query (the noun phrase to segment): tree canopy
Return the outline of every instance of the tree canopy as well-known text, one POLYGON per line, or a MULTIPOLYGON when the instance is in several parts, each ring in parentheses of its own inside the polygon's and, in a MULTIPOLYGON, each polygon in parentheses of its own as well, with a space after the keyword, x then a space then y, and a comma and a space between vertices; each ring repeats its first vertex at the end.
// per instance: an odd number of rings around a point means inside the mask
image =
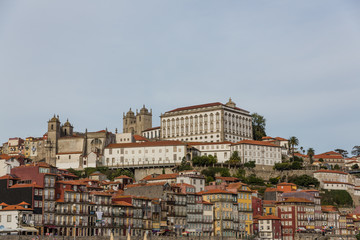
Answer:
POLYGON ((288 182, 294 183, 295 184, 299 186, 305 187, 309 187, 313 185, 313 186, 318 187, 320 183, 319 182, 317 179, 308 175, 304 174, 305 175, 297 176, 292 176, 288 178, 288 182))
POLYGON ((324 193, 320 193, 321 199, 321 204, 324 205, 334 205, 342 207, 352 207, 353 205, 353 201, 350 194, 345 190, 325 190, 324 193))
POLYGON ((356 156, 360 156, 360 145, 358 146, 354 146, 351 153, 356 156))
POLYGON ((261 140, 263 139, 261 138, 266 136, 265 126, 266 128, 266 119, 262 116, 257 113, 253 113, 252 116, 252 120, 253 136, 254 140, 261 140))
POLYGON ((197 156, 193 157, 192 162, 193 162, 193 166, 209 166, 217 163, 217 158, 211 155, 206 155, 208 156, 202 155, 204 156, 197 156))
POLYGON ((234 151, 230 157, 231 158, 227 161, 226 162, 226 163, 235 164, 240 163, 241 161, 241 157, 239 155, 238 151, 234 151))
POLYGON ((309 148, 307 151, 307 155, 308 155, 310 159, 310 163, 313 163, 313 157, 315 154, 315 150, 313 148, 309 148))
POLYGON ((297 137, 293 136, 289 138, 289 142, 293 157, 294 157, 295 146, 298 146, 299 145, 299 141, 297 137))
POLYGON ((343 149, 335 149, 334 151, 340 154, 345 158, 349 157, 348 156, 348 151, 343 149))

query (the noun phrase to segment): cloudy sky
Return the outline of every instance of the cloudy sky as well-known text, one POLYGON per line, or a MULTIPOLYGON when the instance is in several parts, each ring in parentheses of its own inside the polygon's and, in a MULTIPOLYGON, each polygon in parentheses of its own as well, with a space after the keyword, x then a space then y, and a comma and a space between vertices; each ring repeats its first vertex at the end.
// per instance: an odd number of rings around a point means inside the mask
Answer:
POLYGON ((136 109, 144 104, 153 110, 153 125, 158 126, 160 113, 179 107, 219 101, 225 103, 230 96, 240 107, 264 115, 267 120, 267 135, 284 137, 297 136, 303 148, 314 147, 317 153, 340 148, 350 150, 355 145, 360 145, 359 103, 360 81, 360 1, 244 1, 192 0, 172 1, 166 0, 110 1, 73 0, 53 1, 44 0, 22 1, 0 1, 0 74, 1 88, 0 143, 5 142, 11 137, 40 136, 46 132, 48 119, 56 112, 64 122, 68 118, 77 131, 95 131, 107 128, 112 131, 122 128, 122 116, 129 108, 136 109))

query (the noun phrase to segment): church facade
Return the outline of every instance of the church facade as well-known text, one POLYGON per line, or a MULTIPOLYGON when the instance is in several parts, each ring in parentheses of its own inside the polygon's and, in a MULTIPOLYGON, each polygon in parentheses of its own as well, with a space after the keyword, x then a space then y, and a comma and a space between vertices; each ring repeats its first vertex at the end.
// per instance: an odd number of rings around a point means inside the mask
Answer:
POLYGON ((43 150, 39 152, 44 152, 45 163, 46 162, 59 168, 68 168, 81 169, 85 167, 96 167, 96 162, 101 160, 100 158, 103 154, 104 148, 108 145, 115 142, 115 135, 105 130, 94 132, 90 132, 86 131, 85 133, 74 132, 73 127, 69 121, 66 121, 62 126, 59 117, 54 115, 54 117, 48 121, 48 130, 44 139, 43 150), (90 158, 92 161, 88 162, 90 158))

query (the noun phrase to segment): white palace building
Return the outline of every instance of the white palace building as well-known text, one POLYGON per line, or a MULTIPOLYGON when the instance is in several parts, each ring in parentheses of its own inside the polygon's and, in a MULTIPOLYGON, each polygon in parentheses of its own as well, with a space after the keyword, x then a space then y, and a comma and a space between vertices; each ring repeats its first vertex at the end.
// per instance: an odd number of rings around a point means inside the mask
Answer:
POLYGON ((161 115, 161 121, 160 132, 162 140, 174 140, 202 142, 225 142, 223 141, 237 142, 243 140, 250 140, 253 138, 252 133, 252 118, 249 111, 238 108, 234 102, 231 99, 225 104, 218 102, 200 105, 179 108, 166 112, 161 115))

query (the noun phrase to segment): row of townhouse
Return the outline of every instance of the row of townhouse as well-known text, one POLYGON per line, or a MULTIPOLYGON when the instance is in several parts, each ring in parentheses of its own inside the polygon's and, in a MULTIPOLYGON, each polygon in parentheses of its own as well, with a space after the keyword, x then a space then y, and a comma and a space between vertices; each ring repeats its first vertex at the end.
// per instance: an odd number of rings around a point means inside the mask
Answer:
POLYGON ((190 160, 193 156, 200 156, 209 155, 216 156, 219 163, 224 163, 229 160, 230 157, 236 150, 241 158, 242 162, 255 161, 256 164, 261 165, 267 165, 272 166, 276 163, 280 163, 282 158, 282 147, 271 142, 265 141, 244 140, 236 143, 226 142, 192 142, 170 141, 143 142, 131 143, 121 143, 111 144, 105 147, 102 165, 114 168, 119 167, 169 166, 179 165, 182 161, 184 159, 190 160))
POLYGON ((348 214, 340 211, 335 206, 321 206, 321 201, 319 191, 314 189, 304 190, 298 189, 296 185, 291 183, 280 183, 274 188, 266 188, 264 195, 264 199, 259 206, 263 210, 258 216, 254 216, 254 232, 259 234, 261 239, 268 239, 274 237, 269 239, 281 239, 289 240, 296 239, 296 235, 302 233, 333 234, 345 236, 351 236, 360 230, 359 220, 348 214), (270 234, 270 229, 278 229, 278 232, 273 232, 278 238, 270 234), (264 226, 265 222, 271 225, 264 226), (280 224, 280 228, 277 228, 278 224, 280 224))

